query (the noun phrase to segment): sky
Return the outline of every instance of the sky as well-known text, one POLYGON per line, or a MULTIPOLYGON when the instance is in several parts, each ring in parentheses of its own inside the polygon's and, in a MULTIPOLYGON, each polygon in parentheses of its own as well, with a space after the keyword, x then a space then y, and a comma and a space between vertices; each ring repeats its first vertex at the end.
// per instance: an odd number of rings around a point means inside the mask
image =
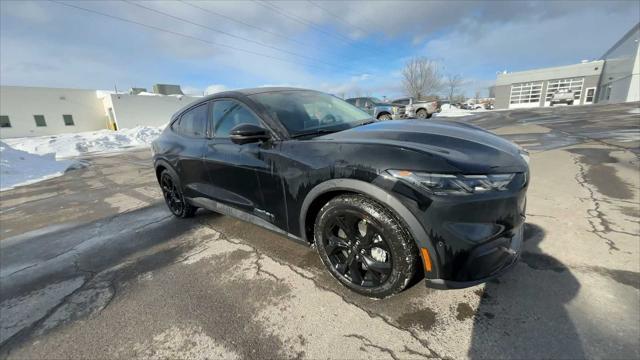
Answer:
POLYGON ((320 0, 280 1, 128 1, 24 1, 0 0, 0 85, 13 85, 126 90, 133 86, 151 89, 153 83, 181 84, 184 93, 201 94, 231 89, 264 86, 291 86, 315 89, 342 96, 373 96, 393 98, 404 95, 401 71, 408 58, 423 56, 435 61, 443 74, 458 74, 465 80, 459 92, 472 97, 478 90, 485 96, 497 73, 571 64, 599 58, 640 19, 640 2, 636 1, 362 1, 324 1, 320 0))

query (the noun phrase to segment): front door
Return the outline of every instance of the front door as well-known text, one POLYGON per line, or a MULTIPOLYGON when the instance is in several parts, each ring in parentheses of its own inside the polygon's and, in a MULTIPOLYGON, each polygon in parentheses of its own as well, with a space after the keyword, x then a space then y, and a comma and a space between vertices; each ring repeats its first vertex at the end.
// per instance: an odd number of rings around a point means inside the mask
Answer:
POLYGON ((585 92, 585 97, 584 104, 592 104, 594 101, 596 92, 596 88, 594 87, 590 87, 592 88, 587 88, 585 92))
POLYGON ((204 165, 209 178, 208 197, 217 202, 259 217, 271 223, 277 223, 272 204, 265 204, 262 187, 266 187, 270 190, 281 194, 280 183, 277 179, 277 175, 272 171, 273 167, 264 160, 264 152, 269 152, 274 145, 270 142, 249 143, 240 145, 233 143, 229 137, 232 128, 240 124, 252 124, 264 126, 259 118, 250 110, 246 106, 235 100, 227 99, 213 101, 211 128, 212 136, 204 150, 204 165))

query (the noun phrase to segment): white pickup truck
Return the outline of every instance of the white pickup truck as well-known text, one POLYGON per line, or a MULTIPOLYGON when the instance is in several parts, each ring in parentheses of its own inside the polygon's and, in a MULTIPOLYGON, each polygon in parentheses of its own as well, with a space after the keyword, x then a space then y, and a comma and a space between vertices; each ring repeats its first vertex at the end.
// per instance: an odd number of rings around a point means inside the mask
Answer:
POLYGON ((566 89, 562 89, 555 91, 551 98, 549 106, 554 106, 554 104, 559 104, 563 103, 568 105, 572 105, 574 101, 574 93, 572 90, 566 89))
POLYGON ((417 100, 413 98, 409 97, 410 98, 401 98, 393 101, 391 103, 405 106, 405 113, 408 118, 414 118, 423 119, 430 118, 433 113, 437 112, 438 105, 437 101, 427 101, 417 100))

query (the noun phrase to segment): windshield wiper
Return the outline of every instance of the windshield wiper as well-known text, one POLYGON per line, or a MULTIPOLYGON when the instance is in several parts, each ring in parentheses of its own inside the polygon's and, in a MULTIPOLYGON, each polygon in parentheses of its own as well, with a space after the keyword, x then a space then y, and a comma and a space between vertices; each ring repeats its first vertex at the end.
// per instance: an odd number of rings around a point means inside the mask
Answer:
POLYGON ((335 130, 323 129, 320 129, 316 130, 299 133, 291 136, 291 138, 297 138, 315 135, 320 135, 333 133, 338 132, 343 130, 335 130))

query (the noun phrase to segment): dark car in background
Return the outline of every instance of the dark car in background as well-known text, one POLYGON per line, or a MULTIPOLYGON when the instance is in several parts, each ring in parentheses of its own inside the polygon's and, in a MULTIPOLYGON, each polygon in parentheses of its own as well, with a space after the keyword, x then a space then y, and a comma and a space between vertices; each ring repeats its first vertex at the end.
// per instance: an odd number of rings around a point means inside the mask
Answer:
POLYGON ((405 105, 386 103, 376 98, 370 97, 358 97, 356 98, 346 99, 346 102, 359 108, 378 120, 394 120, 406 118, 405 109, 405 105))
POLYGON ((152 145, 154 168, 166 203, 173 214, 181 218, 195 216, 197 208, 205 208, 259 225, 314 247, 329 272, 343 285, 366 296, 383 298, 404 289, 417 271, 423 272, 428 286, 439 288, 458 288, 474 285, 496 276, 514 264, 518 258, 522 239, 527 187, 529 183, 528 157, 518 146, 491 133, 467 124, 448 121, 419 122, 414 120, 377 121, 369 114, 336 97, 315 91, 289 88, 259 88, 218 93, 198 100, 176 113, 165 130, 152 145))

